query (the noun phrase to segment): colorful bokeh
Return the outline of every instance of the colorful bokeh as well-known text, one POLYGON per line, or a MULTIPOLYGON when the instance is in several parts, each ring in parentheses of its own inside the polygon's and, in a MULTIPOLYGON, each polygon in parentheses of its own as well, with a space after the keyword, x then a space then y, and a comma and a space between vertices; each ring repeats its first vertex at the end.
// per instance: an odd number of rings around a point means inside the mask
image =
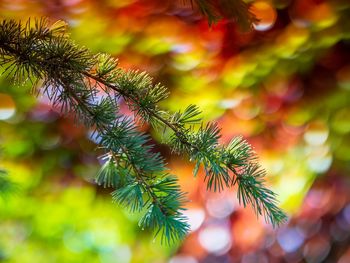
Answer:
POLYGON ((202 109, 205 120, 216 120, 222 129, 222 143, 226 143, 236 135, 243 135, 254 147, 267 171, 267 184, 277 193, 281 206, 289 215, 288 223, 276 229, 255 216, 252 209, 239 206, 234 188, 221 193, 207 192, 201 172, 195 179, 192 174, 193 165, 181 156, 174 156, 162 142, 159 135, 145 126, 157 142, 157 149, 166 157, 172 172, 179 176, 182 189, 188 193, 187 215, 192 228, 191 233, 182 244, 168 247, 152 241, 151 234, 137 227, 139 216, 131 214, 112 203, 109 191, 95 185, 93 179, 99 168, 98 151, 87 130, 75 124, 73 119, 63 116, 53 107, 45 96, 33 96, 31 84, 19 85, 11 82, 4 76, 0 76, 0 167, 7 170, 17 189, 14 194, 0 200, 0 262, 154 262, 185 263, 246 262, 350 262, 350 22, 350 2, 346 0, 252 0, 251 11, 258 19, 251 32, 243 32, 235 22, 223 20, 209 27, 207 21, 190 1, 178 0, 0 0, 0 17, 26 21, 30 17, 48 17, 52 22, 62 19, 69 23, 71 39, 95 52, 104 52, 117 56, 123 68, 144 70, 169 88, 172 96, 161 106, 174 111, 195 103, 202 109))

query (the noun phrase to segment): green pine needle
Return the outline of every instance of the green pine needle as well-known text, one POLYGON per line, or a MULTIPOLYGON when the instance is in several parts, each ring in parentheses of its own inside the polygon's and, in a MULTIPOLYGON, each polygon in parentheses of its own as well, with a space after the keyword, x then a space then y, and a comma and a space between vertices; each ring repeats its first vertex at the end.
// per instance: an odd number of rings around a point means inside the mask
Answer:
POLYGON ((257 18, 251 12, 249 9, 250 5, 243 0, 191 0, 192 6, 194 6, 193 3, 194 3, 198 6, 199 10, 208 20, 209 25, 216 23, 220 20, 225 19, 235 21, 243 31, 248 31, 252 29, 253 23, 257 21, 257 18))
POLYGON ((257 159, 249 144, 241 138, 234 138, 227 147, 220 144, 220 128, 214 123, 204 124, 199 116, 201 112, 196 105, 190 105, 182 112, 171 112, 159 109, 158 103, 168 97, 168 90, 160 84, 153 84, 152 78, 144 72, 126 71, 118 67, 117 60, 105 54, 93 54, 85 48, 77 46, 66 34, 66 24, 58 22, 51 26, 43 19, 24 25, 17 21, 7 20, 0 21, 0 65, 8 76, 25 82, 28 78, 35 84, 39 79, 42 83, 42 92, 48 95, 53 104, 60 107, 63 113, 74 114, 77 122, 84 123, 88 129, 92 129, 98 139, 100 148, 105 151, 108 161, 103 165, 96 178, 96 184, 114 188, 111 196, 115 202, 133 212, 144 212, 143 216, 139 223, 142 228, 148 228, 161 237, 161 242, 169 244, 183 239, 190 229, 182 212, 186 199, 175 177, 165 173, 166 167, 164 159, 159 153, 155 152, 149 136, 139 132, 137 126, 132 118, 122 115, 119 111, 118 103, 120 98, 124 100, 134 114, 144 122, 149 122, 153 127, 165 129, 170 133, 168 144, 174 152, 189 156, 190 160, 195 162, 194 175, 203 167, 208 190, 219 191, 238 183, 238 198, 244 205, 251 204, 258 215, 263 215, 265 219, 275 225, 282 223, 286 217, 282 210, 278 208, 275 194, 264 186, 263 179, 265 173, 257 166, 257 159), (104 92, 101 100, 101 92, 104 92))
POLYGON ((109 187, 119 188, 119 185, 123 179, 122 177, 123 175, 119 173, 118 169, 112 159, 110 159, 102 166, 100 170, 97 174, 95 180, 98 185, 103 185, 104 188, 109 187))
POLYGON ((141 211, 144 205, 142 186, 137 182, 133 182, 126 185, 112 192, 112 197, 115 202, 124 207, 126 207, 132 212, 137 212, 141 211))

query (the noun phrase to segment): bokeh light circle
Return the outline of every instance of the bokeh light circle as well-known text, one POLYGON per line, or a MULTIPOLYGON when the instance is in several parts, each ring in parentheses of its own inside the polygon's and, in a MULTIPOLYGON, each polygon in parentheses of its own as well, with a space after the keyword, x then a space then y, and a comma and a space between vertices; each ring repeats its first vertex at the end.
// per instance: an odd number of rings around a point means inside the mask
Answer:
POLYGON ((205 213, 203 209, 199 208, 192 208, 185 211, 184 210, 184 215, 188 218, 188 222, 190 226, 191 231, 195 231, 200 228, 205 219, 205 213))
POLYGON ((257 1, 252 4, 250 10, 256 17, 259 21, 255 23, 254 24, 254 28, 258 31, 265 31, 269 29, 274 25, 276 21, 277 15, 275 8, 268 2, 264 1, 257 1))
POLYGON ((329 132, 328 128, 326 124, 320 121, 314 121, 310 123, 309 124, 307 130, 304 135, 304 140, 310 145, 321 145, 325 143, 328 137, 329 133, 329 132))
POLYGON ((16 110, 16 106, 14 101, 11 96, 10 96, 6 94, 0 93, 0 103, 1 101, 0 108, 0 120, 6 120, 11 118, 15 114, 16 110))
POLYGON ((226 252, 231 247, 231 243, 232 243, 230 234, 228 230, 223 226, 208 226, 200 231, 199 236, 199 242, 203 248, 207 250, 208 252, 216 254, 221 254, 226 252))

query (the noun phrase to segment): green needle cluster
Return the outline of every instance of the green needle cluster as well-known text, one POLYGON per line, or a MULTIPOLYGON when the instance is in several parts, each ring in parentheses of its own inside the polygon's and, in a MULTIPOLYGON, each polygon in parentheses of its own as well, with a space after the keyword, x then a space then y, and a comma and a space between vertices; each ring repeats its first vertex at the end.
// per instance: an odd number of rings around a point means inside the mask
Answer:
POLYGON ((165 134, 164 140, 175 153, 187 156, 195 164, 194 175, 203 166, 208 190, 220 191, 227 187, 238 186, 238 198, 243 205, 251 204, 258 215, 263 215, 268 222, 277 225, 286 220, 286 215, 278 208, 275 194, 264 186, 264 171, 259 165, 251 146, 241 137, 234 138, 227 146, 219 145, 220 129, 215 123, 204 124, 200 116, 201 112, 195 105, 189 105, 184 111, 170 112, 162 109, 157 105, 169 95, 166 88, 159 84, 154 84, 151 78, 144 72, 126 71, 119 67, 116 59, 106 54, 93 54, 85 48, 77 46, 66 34, 66 24, 60 21, 50 26, 44 18, 23 24, 13 20, 5 20, 0 23, 0 64, 5 74, 17 81, 31 81, 34 87, 40 86, 40 91, 48 96, 54 105, 59 106, 64 114, 74 114, 75 118, 93 132, 104 152, 103 158, 105 162, 96 178, 96 184, 113 189, 112 196, 114 201, 132 212, 142 212, 143 215, 139 223, 140 227, 150 229, 161 238, 162 242, 170 244, 185 237, 190 228, 183 213, 186 195, 181 191, 177 178, 169 173, 163 158, 154 148, 150 141, 149 135, 140 132, 133 118, 125 116, 119 111, 120 100, 124 101, 137 118, 152 125, 159 132, 165 134))

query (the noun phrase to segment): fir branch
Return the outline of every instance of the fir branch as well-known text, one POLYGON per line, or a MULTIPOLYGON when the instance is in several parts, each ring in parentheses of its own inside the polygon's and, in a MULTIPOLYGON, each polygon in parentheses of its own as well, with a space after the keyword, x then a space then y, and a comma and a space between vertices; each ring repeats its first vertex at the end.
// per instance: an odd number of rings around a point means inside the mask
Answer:
POLYGON ((238 174, 234 183, 238 183, 238 198, 241 203, 245 206, 250 203, 254 209, 257 215, 263 215, 266 221, 270 221, 274 226, 277 225, 285 220, 285 214, 278 208, 276 200, 276 194, 264 186, 264 181, 265 171, 260 168, 259 164, 253 163, 244 168, 241 174, 238 174))
POLYGON ((108 187, 118 188, 120 186, 120 182, 125 176, 125 174, 123 168, 119 170, 112 158, 110 158, 101 168, 97 175, 96 176, 95 180, 98 185, 103 185, 105 188, 108 187))
POLYGON ((161 154, 153 152, 153 146, 149 144, 150 139, 147 135, 140 133, 132 120, 119 114, 118 102, 121 97, 133 112, 145 122, 151 123, 155 129, 168 130, 172 134, 168 143, 174 152, 188 155, 190 159, 196 163, 194 173, 197 174, 200 164, 204 167, 208 189, 219 191, 238 183, 238 196, 243 205, 251 203, 257 213, 264 215, 266 220, 276 225, 284 221, 286 217, 276 205, 275 194, 266 188, 263 183, 263 172, 257 172, 256 157, 248 143, 241 138, 236 138, 226 147, 219 144, 220 130, 215 123, 203 124, 197 107, 193 105, 188 106, 185 111, 172 113, 159 108, 158 103, 168 97, 168 90, 159 84, 153 84, 152 80, 146 73, 134 71, 125 71, 118 67, 117 60, 105 54, 92 55, 87 49, 79 47, 67 37, 64 26, 60 23, 50 27, 44 20, 36 21, 33 28, 29 22, 24 26, 19 22, 5 20, 0 23, 0 64, 8 74, 19 80, 30 79, 33 83, 38 80, 42 80, 42 91, 65 113, 74 113, 76 120, 81 122, 93 130, 99 140, 101 148, 105 150, 106 163, 96 177, 97 184, 116 189, 112 194, 114 201, 134 211, 146 211, 139 224, 142 228, 147 227, 152 229, 156 235, 161 233, 161 240, 167 244, 184 237, 189 228, 184 217, 181 213, 185 199, 178 185, 176 178, 165 173, 166 167, 161 154), (105 92, 102 98, 96 95, 105 92))
POLYGON ((232 20, 236 22, 242 30, 247 31, 252 30, 253 23, 257 22, 257 19, 253 13, 249 9, 250 5, 243 0, 190 0, 192 5, 193 6, 197 6, 200 11, 208 20, 209 26, 217 22, 222 19, 232 20))

